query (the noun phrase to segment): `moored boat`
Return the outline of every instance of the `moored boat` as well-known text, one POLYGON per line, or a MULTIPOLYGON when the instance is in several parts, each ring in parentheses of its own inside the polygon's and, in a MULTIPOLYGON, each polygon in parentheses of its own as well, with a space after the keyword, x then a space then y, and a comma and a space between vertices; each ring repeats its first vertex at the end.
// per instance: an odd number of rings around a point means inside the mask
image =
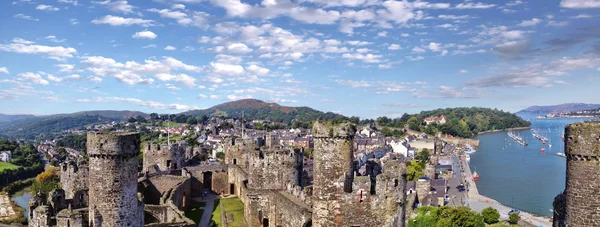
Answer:
POLYGON ((564 153, 558 152, 556 153, 555 154, 555 155, 565 158, 566 158, 566 155, 564 153))
POLYGON ((476 172, 474 172, 473 175, 473 181, 478 181, 479 179, 479 174, 476 172))

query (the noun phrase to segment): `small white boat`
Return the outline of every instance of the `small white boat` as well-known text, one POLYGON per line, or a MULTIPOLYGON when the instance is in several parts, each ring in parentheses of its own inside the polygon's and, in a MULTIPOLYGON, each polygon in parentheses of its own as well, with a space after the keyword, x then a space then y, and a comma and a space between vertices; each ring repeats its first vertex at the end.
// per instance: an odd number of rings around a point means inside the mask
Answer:
POLYGON ((555 155, 565 158, 566 158, 566 155, 564 153, 558 152, 556 153, 555 154, 555 155))
POLYGON ((465 154, 466 158, 465 156, 465 159, 468 163, 470 160, 470 155, 469 154, 465 154))

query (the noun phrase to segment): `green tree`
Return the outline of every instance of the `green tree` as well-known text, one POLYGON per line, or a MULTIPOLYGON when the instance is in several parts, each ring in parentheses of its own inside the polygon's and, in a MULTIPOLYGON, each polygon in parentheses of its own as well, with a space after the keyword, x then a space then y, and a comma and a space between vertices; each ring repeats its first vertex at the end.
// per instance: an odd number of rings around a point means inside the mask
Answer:
POLYGON ((32 185, 32 188, 31 188, 34 193, 38 193, 40 192, 48 194, 49 192, 58 186, 58 176, 56 173, 54 168, 47 168, 45 171, 36 176, 35 180, 32 185))
POLYGON ((217 154, 216 152, 216 157, 221 160, 224 161, 225 157, 225 153, 223 152, 218 152, 217 154))
POLYGON ((509 215, 509 223, 512 224, 517 224, 519 220, 519 217, 517 213, 513 213, 509 215))
POLYGON ((424 175, 423 170, 423 165, 420 163, 414 160, 407 164, 407 169, 406 174, 407 172, 406 180, 409 181, 415 181, 420 177, 424 175))
POLYGON ((491 207, 486 207, 488 208, 483 209, 481 213, 484 219, 485 223, 490 224, 498 223, 500 216, 499 212, 495 209, 491 207))
POLYGON ((425 148, 418 152, 415 158, 422 163, 429 161, 430 154, 428 153, 430 152, 429 149, 425 148))
POLYGON ((413 130, 420 131, 420 125, 419 120, 415 117, 414 116, 410 118, 407 122, 409 126, 410 129, 413 130))
POLYGON ((384 127, 381 129, 381 133, 385 136, 388 137, 393 136, 392 129, 391 131, 388 127, 384 127))

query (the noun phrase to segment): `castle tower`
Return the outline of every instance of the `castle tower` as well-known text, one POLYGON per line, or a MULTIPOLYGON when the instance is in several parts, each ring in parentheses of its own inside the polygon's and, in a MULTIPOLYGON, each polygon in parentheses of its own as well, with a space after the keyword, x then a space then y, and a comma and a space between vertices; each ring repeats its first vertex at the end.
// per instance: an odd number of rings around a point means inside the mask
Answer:
POLYGON ((317 227, 332 226, 337 226, 341 225, 340 199, 341 194, 352 192, 353 170, 353 137, 356 131, 355 126, 348 124, 343 124, 336 126, 330 126, 323 122, 315 122, 313 129, 313 134, 315 139, 314 160, 313 208, 313 226, 317 227))
POLYGON ((143 213, 143 204, 138 200, 137 189, 138 162, 137 157, 140 151, 140 137, 138 133, 116 133, 104 134, 91 132, 87 136, 87 147, 89 158, 89 202, 90 212, 89 214, 90 226, 130 226, 134 227, 143 226, 144 222, 143 213))
POLYGON ((560 213, 555 213, 554 226, 567 226, 571 227, 596 226, 600 226, 600 212, 597 211, 600 206, 600 197, 597 195, 600 190, 600 123, 596 122, 587 122, 585 123, 576 123, 568 125, 565 129, 565 144, 567 160, 566 187, 563 195, 559 195, 555 201, 555 206, 560 206, 553 209, 560 213), (564 198, 559 197, 564 196, 564 198))

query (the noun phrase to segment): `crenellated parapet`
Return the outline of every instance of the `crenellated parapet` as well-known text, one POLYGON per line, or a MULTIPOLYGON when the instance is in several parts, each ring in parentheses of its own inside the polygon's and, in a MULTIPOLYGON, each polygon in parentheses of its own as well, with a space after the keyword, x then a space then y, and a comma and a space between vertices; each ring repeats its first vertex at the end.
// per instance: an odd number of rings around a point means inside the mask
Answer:
POLYGON ((143 167, 144 171, 151 172, 160 172, 179 169, 186 166, 187 160, 187 156, 186 151, 188 148, 184 141, 178 141, 177 143, 173 143, 169 144, 165 143, 148 143, 144 144, 143 159, 143 167))
POLYGON ((565 192, 555 198, 554 205, 554 226, 568 226, 572 227, 587 226, 600 226, 600 212, 596 212, 600 206, 600 198, 597 193, 600 192, 600 122, 582 122, 568 125, 565 129, 565 151, 567 164, 565 192))

